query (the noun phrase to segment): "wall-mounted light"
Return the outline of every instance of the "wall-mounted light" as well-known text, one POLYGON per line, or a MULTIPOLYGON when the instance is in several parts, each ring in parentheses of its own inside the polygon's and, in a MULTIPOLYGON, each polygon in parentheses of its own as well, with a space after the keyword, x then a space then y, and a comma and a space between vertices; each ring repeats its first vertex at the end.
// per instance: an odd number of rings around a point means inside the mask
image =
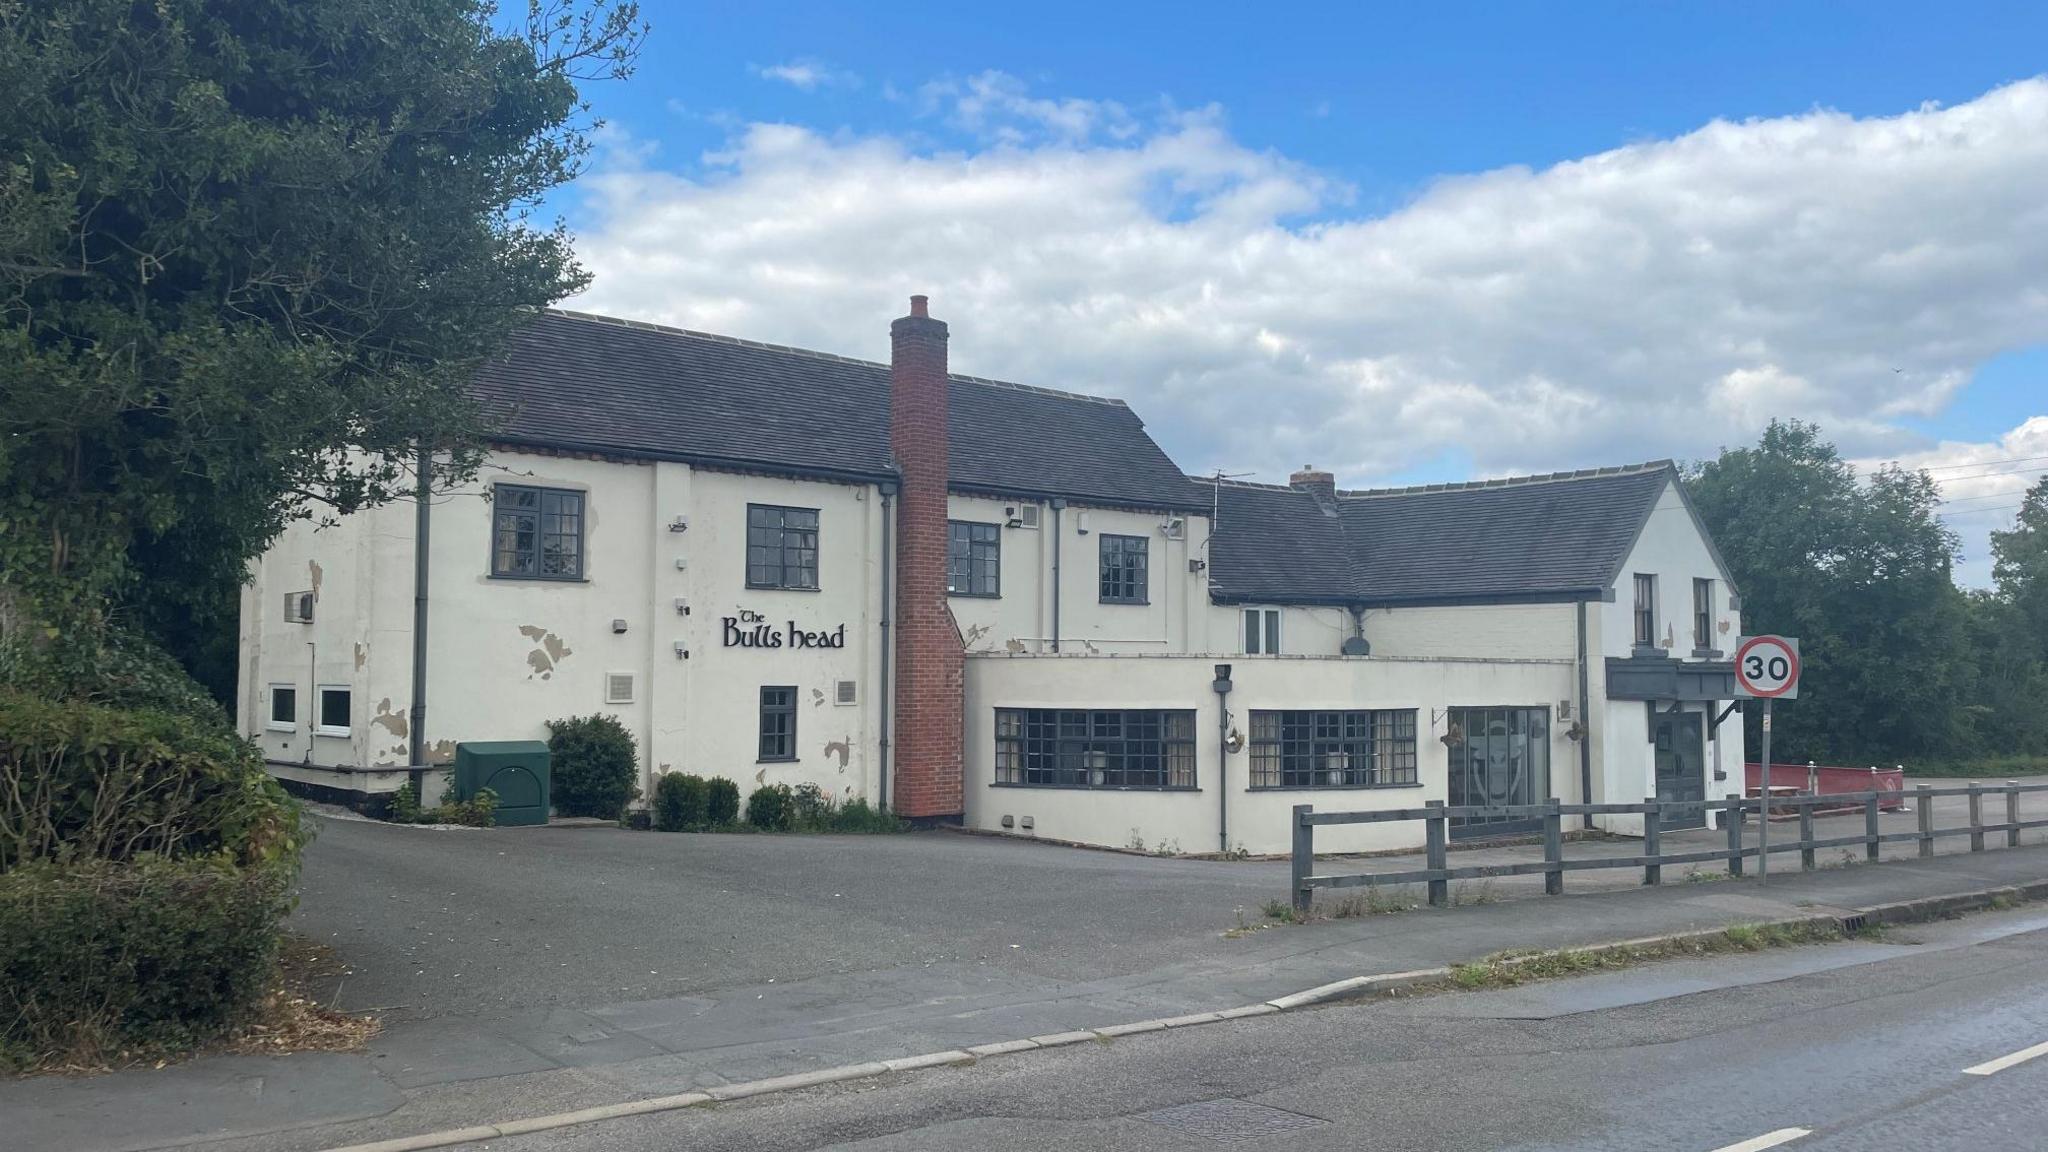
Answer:
POLYGON ((687 516, 678 514, 668 524, 668 532, 679 533, 687 531, 689 525, 687 516))
POLYGON ((686 570, 688 565, 687 558, 683 556, 677 556, 674 561, 674 565, 677 570, 686 570))
POLYGON ((626 619, 622 618, 613 618, 611 622, 611 631, 615 634, 624 634, 628 629, 628 625, 626 619))
POLYGON ((687 642, 682 640, 676 640, 673 645, 675 654, 678 659, 688 659, 690 654, 687 642))
POLYGON ((687 616, 691 613, 687 600, 681 596, 674 599, 674 607, 678 616, 687 616))

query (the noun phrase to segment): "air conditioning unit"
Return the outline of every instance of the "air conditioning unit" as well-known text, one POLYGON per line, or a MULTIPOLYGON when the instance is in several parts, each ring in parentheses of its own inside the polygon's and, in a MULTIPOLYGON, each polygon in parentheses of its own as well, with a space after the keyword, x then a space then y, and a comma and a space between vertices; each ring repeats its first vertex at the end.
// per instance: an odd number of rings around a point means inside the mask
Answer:
POLYGON ((315 596, 311 591, 287 593, 284 598, 284 614, 286 622, 309 623, 314 622, 315 596))
POLYGON ((1180 540, 1185 538, 1186 530, 1186 522, 1184 517, 1173 517, 1161 524, 1161 531, 1165 538, 1171 540, 1180 540))
POLYGON ((635 679, 632 673, 612 672, 606 674, 605 700, 606 704, 634 704, 635 679))
POLYGON ((1039 527, 1040 507, 1035 504, 1005 507, 1006 523, 1008 527, 1023 529, 1035 529, 1039 527))
POLYGON ((857 685, 855 680, 840 680, 835 682, 834 703, 840 706, 850 706, 857 703, 857 685))

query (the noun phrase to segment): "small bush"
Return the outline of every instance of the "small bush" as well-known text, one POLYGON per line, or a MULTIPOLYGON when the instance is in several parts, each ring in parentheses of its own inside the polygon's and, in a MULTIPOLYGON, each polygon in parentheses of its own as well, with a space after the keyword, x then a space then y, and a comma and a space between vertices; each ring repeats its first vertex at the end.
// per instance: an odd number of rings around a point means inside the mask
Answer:
POLYGON ((786 785, 763 785, 749 795, 746 808, 746 821, 754 827, 766 831, 789 830, 794 814, 794 801, 791 789, 786 785))
POLYGON ((792 828, 807 830, 820 830, 828 826, 831 818, 837 812, 835 798, 824 793, 821 787, 814 783, 807 782, 796 785, 790 792, 791 806, 789 824, 792 828))
POLYGON ((713 828, 729 826, 739 820, 740 798, 738 786, 733 780, 725 777, 713 777, 706 781, 706 824, 713 828))
POLYGON ((498 794, 491 788, 481 788, 468 800, 447 800, 436 808, 426 809, 421 807, 415 789, 410 781, 394 791, 387 803, 385 818, 390 822, 428 825, 447 824, 474 827, 490 827, 495 825, 495 812, 499 804, 498 794))
POLYGON ((592 715, 548 722, 554 810, 564 816, 587 816, 616 820, 628 804, 638 796, 636 751, 633 739, 615 715, 592 715))
POLYGON ((708 783, 700 776, 672 772, 663 774, 657 781, 653 806, 654 825, 658 830, 670 832, 699 830, 706 825, 708 783))
POLYGON ((97 1063, 120 1056, 169 1052, 212 1040, 247 1019, 273 979, 279 935, 276 927, 289 910, 292 870, 289 860, 240 869, 225 853, 177 862, 147 855, 126 863, 34 861, 0 876, 0 1065, 23 1068, 50 1063, 97 1063))
POLYGON ((874 807, 863 798, 847 802, 832 813, 828 829, 835 832, 884 834, 904 831, 908 826, 906 822, 893 814, 874 807))

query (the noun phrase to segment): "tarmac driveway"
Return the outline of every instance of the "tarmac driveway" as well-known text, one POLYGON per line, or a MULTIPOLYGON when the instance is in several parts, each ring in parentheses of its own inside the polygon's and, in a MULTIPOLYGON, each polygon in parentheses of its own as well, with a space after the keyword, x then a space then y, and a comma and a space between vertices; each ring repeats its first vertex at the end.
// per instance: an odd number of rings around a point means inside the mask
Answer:
POLYGON ((1287 865, 1149 858, 942 832, 857 836, 635 833, 613 828, 431 829, 327 818, 307 855, 294 931, 333 947, 354 972, 331 995, 342 1010, 390 1012, 396 1018, 478 1016, 686 996, 719 989, 915 967, 1026 983, 1097 979, 1131 974, 1227 950, 1221 932, 1287 890, 1287 865))

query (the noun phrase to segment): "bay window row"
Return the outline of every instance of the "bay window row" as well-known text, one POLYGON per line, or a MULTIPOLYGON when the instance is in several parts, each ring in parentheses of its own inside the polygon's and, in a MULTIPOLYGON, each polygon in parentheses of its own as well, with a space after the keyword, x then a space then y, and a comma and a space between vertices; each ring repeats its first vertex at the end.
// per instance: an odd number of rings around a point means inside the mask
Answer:
MULTIPOLYGON (((1004 786, 1122 789, 1190 789, 1196 787, 1195 711, 1191 710, 999 709, 995 713, 995 783, 1004 786)), ((1250 714, 1250 787, 1259 790, 1398 786, 1418 784, 1416 711, 1409 709, 1386 710, 1254 711, 1250 714)))

